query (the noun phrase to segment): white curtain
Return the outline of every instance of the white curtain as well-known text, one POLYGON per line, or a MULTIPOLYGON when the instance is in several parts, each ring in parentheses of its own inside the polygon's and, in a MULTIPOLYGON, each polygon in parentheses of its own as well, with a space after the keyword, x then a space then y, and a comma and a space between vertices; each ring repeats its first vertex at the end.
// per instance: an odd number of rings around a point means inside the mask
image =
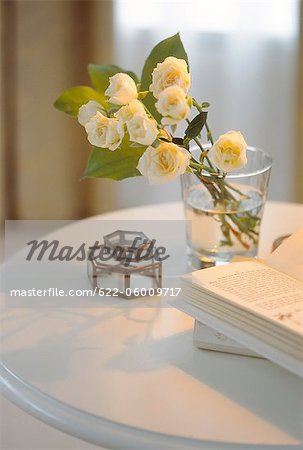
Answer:
MULTIPOLYGON (((249 144, 263 148, 273 156, 274 163, 270 186, 270 198, 276 200, 293 200, 295 187, 294 172, 296 152, 295 143, 296 83, 299 31, 299 0, 212 0, 164 1, 116 0, 114 6, 114 60, 123 67, 134 69, 140 74, 145 58, 153 46, 160 40, 179 31, 188 54, 193 83, 191 94, 199 99, 211 102, 209 121, 215 137, 231 129, 241 130, 249 144)), ((117 206, 125 206, 179 199, 180 195, 179 182, 172 182, 162 186, 150 187, 144 179, 128 180, 117 186, 116 196, 117 206)))

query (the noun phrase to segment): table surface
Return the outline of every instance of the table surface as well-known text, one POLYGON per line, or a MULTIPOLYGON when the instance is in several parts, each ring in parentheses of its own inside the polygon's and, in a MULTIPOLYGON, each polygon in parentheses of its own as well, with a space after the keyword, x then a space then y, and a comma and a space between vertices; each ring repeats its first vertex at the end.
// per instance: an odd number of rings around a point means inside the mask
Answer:
MULTIPOLYGON (((89 302, 72 308, 1 308, 1 345, 2 349, 1 386, 4 395, 23 409, 52 426, 84 440, 108 448, 123 449, 231 449, 302 448, 303 398, 303 385, 301 379, 265 360, 195 349, 192 342, 193 320, 174 308, 160 308, 161 299, 155 300, 152 307, 146 308, 138 301, 122 301, 118 306, 94 307, 89 302)), ((273 240, 280 235, 290 233, 303 225, 303 205, 267 202, 263 220, 259 256, 264 257, 269 254, 273 240)), ((103 220, 179 220, 183 218, 182 203, 170 203, 123 210, 97 217, 103 220)), ((62 234, 83 235, 87 221, 83 220, 62 229, 62 234)), ((87 287, 86 278, 82 284, 87 287)))

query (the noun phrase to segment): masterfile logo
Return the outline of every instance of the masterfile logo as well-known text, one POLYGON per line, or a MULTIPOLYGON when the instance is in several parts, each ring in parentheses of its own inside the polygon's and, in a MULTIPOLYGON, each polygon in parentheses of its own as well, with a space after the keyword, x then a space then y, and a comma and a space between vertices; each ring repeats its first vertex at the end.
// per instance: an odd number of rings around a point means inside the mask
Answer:
MULTIPOLYGON (((30 262, 33 258, 39 261, 46 258, 50 261, 83 261, 87 260, 92 261, 106 262, 113 259, 127 266, 133 261, 137 262, 153 260, 161 262, 169 258, 165 246, 156 246, 156 239, 147 239, 142 232, 136 234, 142 234, 144 238, 138 236, 134 237, 133 241, 128 243, 128 245, 124 245, 120 242, 113 245, 107 245, 105 238, 103 244, 96 240, 92 246, 82 242, 79 247, 75 248, 72 246, 62 245, 59 240, 55 240, 49 241, 44 239, 40 241, 36 240, 32 240, 26 243, 31 247, 25 259, 30 262)), ((128 233, 126 230, 122 233, 128 233)))

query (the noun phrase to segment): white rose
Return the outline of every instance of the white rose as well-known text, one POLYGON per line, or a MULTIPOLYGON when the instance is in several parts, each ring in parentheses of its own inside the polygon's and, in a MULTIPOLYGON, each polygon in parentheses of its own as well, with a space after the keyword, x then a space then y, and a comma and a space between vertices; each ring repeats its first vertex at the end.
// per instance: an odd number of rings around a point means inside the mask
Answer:
POLYGON ((138 94, 136 85, 134 81, 128 74, 122 73, 118 73, 108 79, 111 81, 109 86, 105 92, 105 95, 109 97, 109 102, 113 104, 120 105, 126 105, 132 100, 137 98, 138 94))
POLYGON ((156 148, 152 147, 148 147, 141 157, 138 163, 137 168, 143 176, 147 177, 151 184, 160 183, 171 180, 184 173, 190 162, 190 153, 186 150, 173 143, 163 142, 156 148))
POLYGON ((174 57, 167 57, 162 63, 158 63, 152 74, 152 83, 149 88, 149 89, 153 94, 155 98, 159 98, 160 93, 170 86, 178 85, 186 95, 191 85, 190 75, 187 69, 187 65, 186 61, 182 59, 178 59, 174 57))
POLYGON ((213 159, 217 167, 223 171, 227 172, 244 167, 246 165, 247 161, 246 153, 247 145, 245 141, 241 132, 232 130, 220 136, 218 140, 214 144, 211 150, 213 154, 213 159))
POLYGON ((154 142, 157 137, 158 133, 157 124, 155 120, 150 118, 145 114, 140 114, 136 113, 126 124, 127 128, 131 141, 144 145, 150 145, 154 142))
POLYGON ((178 124, 182 120, 188 117, 190 110, 185 93, 179 86, 175 85, 167 88, 159 94, 158 100, 155 105, 160 114, 165 117, 160 121, 164 125, 169 125, 178 124))
POLYGON ((91 144, 98 147, 107 148, 112 151, 117 149, 123 139, 124 133, 123 127, 119 120, 115 118, 109 118, 105 116, 102 113, 98 112, 90 120, 85 126, 86 131, 88 135, 88 139, 91 144))
POLYGON ((101 104, 95 101, 91 100, 89 102, 83 105, 79 108, 78 115, 78 119, 79 123, 83 126, 87 125, 86 124, 97 112, 98 111, 102 112, 103 108, 101 104))
POLYGON ((145 113, 145 110, 143 105, 140 101, 135 99, 136 100, 132 100, 129 104, 122 107, 117 111, 116 116, 124 123, 132 119, 133 116, 138 113, 142 115, 146 114, 145 113))

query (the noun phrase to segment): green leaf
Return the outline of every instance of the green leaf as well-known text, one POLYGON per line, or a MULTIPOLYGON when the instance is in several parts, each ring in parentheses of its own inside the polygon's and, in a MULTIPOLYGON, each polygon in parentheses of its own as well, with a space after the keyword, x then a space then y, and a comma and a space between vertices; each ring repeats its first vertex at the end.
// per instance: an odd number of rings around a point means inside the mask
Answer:
POLYGON ((141 144, 139 143, 133 142, 129 144, 129 147, 132 148, 145 148, 146 150, 146 145, 141 144))
POLYGON ((104 106, 106 102, 104 96, 90 87, 84 86, 77 86, 66 90, 60 95, 54 103, 55 108, 72 116, 77 118, 79 108, 84 104, 91 100, 94 100, 100 103, 104 106))
POLYGON ((188 139, 193 139, 197 137, 201 132, 202 129, 206 122, 207 118, 207 112, 201 112, 191 121, 185 131, 185 137, 188 139))
POLYGON ((175 137, 173 137, 172 142, 177 145, 182 146, 184 146, 184 142, 183 138, 175 137))
POLYGON ((140 172, 136 169, 139 159, 146 149, 146 147, 136 147, 138 148, 131 147, 127 138, 125 138, 119 148, 114 151, 97 147, 94 147, 90 155, 86 169, 82 178, 94 177, 92 178, 108 178, 116 180, 120 180, 131 177, 140 176, 140 172))
MULTIPOLYGON (((188 58, 179 34, 178 32, 177 34, 170 37, 162 41, 155 46, 146 60, 143 69, 141 79, 141 86, 140 88, 142 91, 149 90, 149 87, 152 81, 152 73, 157 64, 163 62, 166 57, 173 56, 180 59, 184 59, 188 63, 188 58)), ((150 92, 144 99, 143 102, 157 121, 159 124, 161 120, 161 116, 156 109, 154 105, 155 105, 156 100, 150 92)))
POLYGON ((134 72, 127 71, 118 66, 114 65, 100 65, 88 64, 88 72, 92 83, 98 91, 104 93, 109 85, 109 78, 117 73, 125 73, 132 77, 136 84, 138 84, 138 78, 134 72))
POLYGON ((138 100, 142 100, 148 95, 149 91, 141 91, 140 93, 139 91, 138 100))
POLYGON ((146 96, 142 101, 155 120, 156 120, 158 124, 161 124, 162 115, 156 110, 155 104, 157 100, 153 97, 152 93, 149 92, 146 96))

